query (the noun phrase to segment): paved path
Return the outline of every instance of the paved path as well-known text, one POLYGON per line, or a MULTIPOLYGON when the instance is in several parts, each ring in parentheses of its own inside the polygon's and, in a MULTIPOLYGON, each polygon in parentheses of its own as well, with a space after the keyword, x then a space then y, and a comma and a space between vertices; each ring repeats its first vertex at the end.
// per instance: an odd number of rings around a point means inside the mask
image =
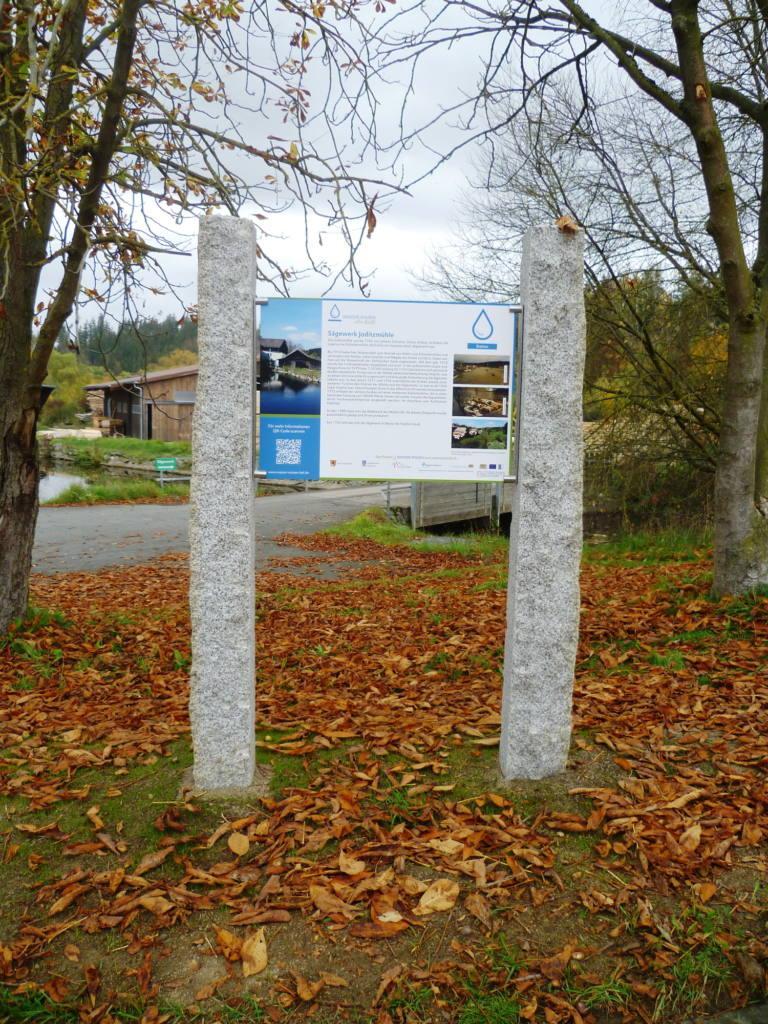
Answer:
POLYGON ((700 1017, 695 1018, 686 1024, 766 1024, 768 1020, 768 1003, 761 1003, 741 1010, 728 1012, 714 1016, 700 1017))
MULTIPOLYGON (((155 556, 169 552, 188 550, 188 505, 136 505, 44 507, 40 510, 33 556, 33 571, 45 573, 98 569, 103 567, 148 562, 155 556)), ((292 552, 273 543, 273 538, 284 531, 311 533, 330 525, 348 520, 365 508, 384 504, 383 487, 377 486, 291 493, 256 498, 257 563, 261 565, 268 557, 292 552)))

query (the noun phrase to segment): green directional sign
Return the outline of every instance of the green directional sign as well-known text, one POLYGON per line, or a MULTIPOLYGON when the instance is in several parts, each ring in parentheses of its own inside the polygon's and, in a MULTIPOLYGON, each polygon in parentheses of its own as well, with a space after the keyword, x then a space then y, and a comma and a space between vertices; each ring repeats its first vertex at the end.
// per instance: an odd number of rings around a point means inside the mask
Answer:
POLYGON ((160 472, 169 472, 177 470, 177 458, 168 458, 158 458, 154 460, 155 469, 160 472))

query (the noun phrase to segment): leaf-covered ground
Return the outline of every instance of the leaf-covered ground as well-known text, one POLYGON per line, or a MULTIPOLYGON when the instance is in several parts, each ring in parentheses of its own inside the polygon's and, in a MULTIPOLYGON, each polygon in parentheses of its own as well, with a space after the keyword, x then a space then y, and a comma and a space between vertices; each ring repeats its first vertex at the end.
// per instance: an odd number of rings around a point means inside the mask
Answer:
POLYGON ((186 708, 189 649, 186 562, 171 556, 152 566, 35 579, 33 599, 38 609, 0 649, 0 984, 0 1019, 60 1022, 290 1020, 489 1023, 683 1020, 693 1009, 744 1003, 764 992, 768 832, 768 597, 712 602, 704 561, 685 559, 650 565, 633 556, 592 556, 583 570, 583 610, 572 757, 562 778, 505 786, 496 769, 505 591, 503 553, 423 550, 320 535, 290 541, 309 550, 304 558, 279 560, 259 578, 258 752, 271 769, 271 797, 231 806, 179 799, 182 775, 191 761, 186 708), (337 559, 337 578, 328 578, 328 560, 337 559))

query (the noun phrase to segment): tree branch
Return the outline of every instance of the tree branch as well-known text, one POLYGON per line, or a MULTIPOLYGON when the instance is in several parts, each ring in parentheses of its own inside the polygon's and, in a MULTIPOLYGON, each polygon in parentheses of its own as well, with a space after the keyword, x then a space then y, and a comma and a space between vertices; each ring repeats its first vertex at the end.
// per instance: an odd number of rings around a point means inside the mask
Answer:
POLYGON ((82 264, 89 249, 91 230, 95 221, 102 192, 119 138, 119 126, 127 94, 140 10, 147 0, 124 0, 112 72, 98 137, 95 145, 88 177, 79 206, 77 220, 65 265, 62 279, 53 302, 50 306, 33 351, 28 376, 28 386, 38 389, 45 379, 49 357, 62 326, 70 313, 77 294, 82 264))
POLYGON ((677 99, 647 76, 622 40, 586 12, 576 0, 560 0, 578 27, 582 28, 595 39, 601 42, 616 58, 619 64, 640 89, 660 104, 677 118, 685 122, 686 118, 682 105, 677 99))

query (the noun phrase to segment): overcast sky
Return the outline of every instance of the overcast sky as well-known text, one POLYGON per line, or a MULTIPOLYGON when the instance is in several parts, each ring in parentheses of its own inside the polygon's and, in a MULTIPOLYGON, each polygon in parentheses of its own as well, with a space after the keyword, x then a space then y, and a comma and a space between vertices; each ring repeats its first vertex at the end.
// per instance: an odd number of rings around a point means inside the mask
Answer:
MULTIPOLYGON (((392 299, 426 298, 430 295, 414 281, 411 273, 419 274, 426 265, 429 251, 449 246, 456 238, 451 225, 462 215, 461 195, 465 186, 465 176, 471 169, 466 157, 442 168, 415 189, 412 197, 403 196, 393 200, 389 209, 379 213, 377 226, 371 238, 365 241, 359 257, 359 265, 370 274, 370 298, 392 299)), ((304 242, 304 222, 302 213, 297 208, 272 217, 272 230, 284 236, 270 245, 272 254, 288 263, 304 242)), ((195 222, 188 221, 190 256, 164 257, 163 263, 169 275, 179 286, 179 294, 193 304, 196 288, 195 222)), ((310 273, 291 286, 291 294, 297 297, 316 297, 324 293, 329 286, 328 278, 310 273)), ((147 314, 177 313, 174 298, 145 293, 143 304, 147 314)), ((324 252, 338 263, 343 259, 343 246, 339 241, 334 246, 333 236, 324 232, 324 252)), ((332 295, 339 297, 361 294, 340 281, 332 289, 332 295)), ((268 297, 278 294, 275 290, 263 285, 259 297, 268 297)))
MULTIPOLYGON (((478 150, 468 146, 414 188, 411 195, 391 198, 387 209, 378 210, 378 223, 371 239, 365 242, 359 258, 360 265, 369 275, 371 298, 427 298, 431 295, 414 278, 427 268, 430 251, 445 249, 456 242, 455 226, 463 215, 463 198, 478 150)), ((421 68, 409 108, 410 126, 418 125, 463 96, 474 95, 482 63, 482 47, 473 42, 455 48, 438 50, 421 68)), ((413 145, 403 162, 409 179, 428 170, 435 162, 434 150, 444 152, 460 138, 453 114, 413 145)), ((267 224, 272 233, 283 237, 271 244, 271 254, 290 264, 304 245, 304 220, 299 208, 271 216, 267 224)), ((195 221, 190 218, 182 225, 188 255, 163 259, 167 272, 179 288, 179 294, 186 302, 194 303, 196 287, 195 221)), ((402 92, 393 78, 391 87, 379 91, 381 124, 392 138, 402 92)), ((157 296, 147 292, 140 301, 147 315, 179 314, 178 302, 171 296, 157 296)), ((325 293, 330 283, 321 276, 311 274, 292 285, 292 295, 308 298, 325 293)), ((338 265, 344 251, 331 232, 324 234, 323 248, 316 252, 338 265)), ((621 11, 609 0, 593 0, 589 5, 594 13, 621 19, 621 11)), ((256 141, 273 129, 268 120, 257 117, 247 126, 256 141)), ((330 293, 336 296, 359 294, 339 282, 330 293)), ((311 229, 314 237, 321 226, 317 220, 311 229)), ((261 298, 276 293, 262 287, 261 298)), ((88 308, 80 316, 88 318, 88 308)))
MULTIPOLYGON (((370 239, 366 239, 359 255, 359 265, 369 276, 371 298, 427 298, 413 278, 425 268, 430 250, 443 248, 455 239, 454 225, 462 216, 462 195, 472 170, 472 151, 468 146, 414 187, 410 194, 390 197, 383 208, 377 203, 377 225, 370 239)), ((419 76, 417 96, 409 108, 412 125, 428 120, 446 101, 445 80, 452 82, 452 103, 458 98, 459 82, 464 90, 471 93, 481 65, 470 53, 439 53, 419 76)), ((292 209, 271 216, 264 225, 274 237, 268 244, 270 255, 285 265, 300 264, 304 245, 304 213, 296 203, 292 209)), ((191 257, 166 257, 163 263, 172 278, 181 285, 180 294, 194 303, 196 270, 194 253, 196 222, 190 218, 185 224, 191 257)), ((345 251, 338 229, 329 228, 318 218, 312 218, 310 232, 315 258, 324 258, 337 268, 343 263, 345 251), (317 247, 316 239, 322 229, 323 247, 317 247)), ((417 143, 400 162, 397 170, 412 179, 432 168, 437 161, 435 154, 417 143)), ((301 298, 323 294, 329 286, 328 278, 310 273, 292 285, 291 293, 301 298)), ((396 89, 385 90, 377 121, 388 128, 390 137, 397 136, 394 121, 399 108, 396 89)), ((449 123, 430 132, 428 142, 432 150, 444 151, 462 135, 449 123)), ((254 116, 252 133, 256 139, 276 130, 282 136, 292 137, 289 129, 254 116)), ((165 312, 169 300, 147 293, 144 299, 147 312, 165 312)), ((333 296, 359 295, 341 281, 332 287, 333 296)), ((394 181, 392 172, 380 171, 368 163, 367 172, 394 181)), ((264 298, 278 293, 266 286, 260 292, 264 298)))

